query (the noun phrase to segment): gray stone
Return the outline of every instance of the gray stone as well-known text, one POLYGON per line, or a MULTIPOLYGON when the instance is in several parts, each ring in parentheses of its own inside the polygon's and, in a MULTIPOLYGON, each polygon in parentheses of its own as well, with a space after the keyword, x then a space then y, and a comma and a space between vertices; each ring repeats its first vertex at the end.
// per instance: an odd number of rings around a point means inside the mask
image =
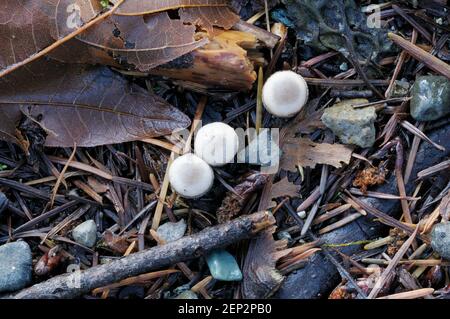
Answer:
POLYGON ((416 79, 411 92, 412 98, 410 102, 410 106, 411 116, 418 121, 430 121, 438 119, 450 113, 450 82, 446 77, 440 76, 421 76, 416 79))
POLYGON ((184 219, 181 219, 181 220, 175 223, 171 222, 168 222, 158 227, 157 232, 158 236, 166 242, 170 242, 175 241, 183 237, 186 231, 187 227, 186 223, 184 219))
POLYGON ((336 134, 343 143, 357 145, 364 148, 373 146, 376 137, 376 133, 374 124, 376 117, 375 107, 354 108, 352 105, 367 103, 367 100, 363 99, 355 99, 341 102, 325 110, 322 116, 322 122, 336 134))
POLYGON ((409 93, 409 91, 411 86, 409 82, 405 80, 398 80, 394 82, 394 86, 391 98, 401 98, 406 97, 409 93))
POLYGON ((176 295, 175 299, 198 299, 198 296, 191 290, 187 290, 181 293, 177 296, 176 295))
POLYGON ((72 232, 72 236, 75 241, 80 244, 88 247, 92 247, 95 245, 97 238, 97 228, 96 224, 94 220, 87 220, 73 229, 72 232))
POLYGON ((431 244, 435 252, 437 252, 441 257, 445 259, 450 260, 450 223, 442 223, 435 225, 431 233, 431 244))
POLYGON ((0 292, 10 292, 22 289, 30 283, 32 278, 32 257, 29 245, 23 241, 10 243, 0 246, 0 292))
POLYGON ((223 249, 219 249, 212 252, 206 256, 206 259, 210 272, 214 279, 224 281, 238 281, 242 280, 242 273, 237 263, 235 258, 229 253, 223 249))

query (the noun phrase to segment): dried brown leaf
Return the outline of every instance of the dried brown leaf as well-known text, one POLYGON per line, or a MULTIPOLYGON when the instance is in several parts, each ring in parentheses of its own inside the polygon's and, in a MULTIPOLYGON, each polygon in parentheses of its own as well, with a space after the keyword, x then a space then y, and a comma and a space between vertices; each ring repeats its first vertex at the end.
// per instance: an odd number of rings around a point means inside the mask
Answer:
POLYGON ((118 143, 169 134, 175 130, 187 127, 190 123, 189 118, 162 99, 127 81, 106 68, 75 65, 64 65, 54 62, 39 61, 21 69, 0 80, 0 118, 7 119, 0 122, 0 138, 16 142, 15 128, 24 113, 38 120, 48 133, 46 146, 71 147, 75 142, 78 146, 87 147, 98 145, 118 143))
POLYGON ((105 183, 101 182, 96 178, 91 176, 88 176, 87 181, 88 185, 96 192, 100 194, 104 194, 105 193, 109 190, 109 186, 105 183))
POLYGON ((153 1, 127 0, 116 12, 117 15, 140 16, 138 15, 159 13, 165 11, 179 9, 180 22, 187 24, 192 24, 202 27, 211 34, 214 26, 229 29, 240 20, 239 16, 232 11, 230 1, 226 0, 175 0, 153 1))
POLYGON ((190 23, 194 25, 202 27, 207 30, 209 34, 213 34, 213 27, 220 27, 226 29, 230 29, 234 25, 240 20, 239 16, 235 14, 232 10, 226 7, 198 7, 194 8, 186 8, 180 9, 180 16, 181 20, 185 23, 190 23))
POLYGON ((116 12, 117 15, 136 15, 151 14, 164 11, 177 9, 181 8, 204 7, 225 7, 229 6, 229 0, 167 0, 157 1, 127 0, 116 12))
MULTIPOLYGON (((148 71, 153 68, 171 61, 192 51, 204 45, 209 41, 206 38, 197 40, 194 37, 196 29, 194 25, 186 25, 182 21, 171 19, 165 11, 151 16, 113 16, 99 24, 91 28, 77 38, 92 48, 84 48, 84 57, 89 49, 95 60, 89 63, 104 62, 106 57, 100 53, 102 50, 110 53, 118 63, 133 66, 138 70, 144 72, 148 71), (101 49, 99 53, 94 48, 101 49)), ((65 61, 70 62, 70 60, 64 59, 65 61)), ((105 60, 110 64, 112 62, 105 60)))
POLYGON ((3 0, 0 4, 0 44, 0 75, 2 76, 29 62, 74 36, 80 31, 110 14, 115 7, 110 11, 100 16, 101 8, 99 1, 95 0, 50 0, 46 1, 34 0, 3 0))
POLYGON ((281 168, 290 171, 296 171, 298 165, 305 167, 315 168, 316 164, 327 164, 337 168, 342 167, 343 163, 347 164, 351 161, 351 156, 353 151, 351 147, 345 145, 339 144, 316 143, 306 138, 287 138, 282 148, 283 154, 281 158, 281 168))

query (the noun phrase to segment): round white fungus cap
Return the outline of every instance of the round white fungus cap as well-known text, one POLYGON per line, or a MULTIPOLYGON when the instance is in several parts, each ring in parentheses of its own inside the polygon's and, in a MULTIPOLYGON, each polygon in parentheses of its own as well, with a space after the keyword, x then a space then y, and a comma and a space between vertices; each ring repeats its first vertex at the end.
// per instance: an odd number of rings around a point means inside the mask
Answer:
POLYGON ((279 71, 270 76, 263 87, 262 96, 263 104, 268 112, 278 117, 284 118, 291 117, 298 113, 307 102, 309 93, 307 84, 302 76, 292 71, 279 71))
POLYGON ((194 148, 195 154, 204 160, 209 164, 213 166, 221 166, 233 161, 234 157, 238 151, 239 145, 239 140, 238 136, 233 128, 226 124, 221 122, 216 122, 204 126, 198 131, 195 137, 194 148))
POLYGON ((177 192, 181 196, 187 198, 197 198, 202 196, 210 190, 214 181, 214 174, 212 168, 203 160, 194 154, 189 153, 175 159, 172 163, 169 170, 169 179, 172 189, 177 192))

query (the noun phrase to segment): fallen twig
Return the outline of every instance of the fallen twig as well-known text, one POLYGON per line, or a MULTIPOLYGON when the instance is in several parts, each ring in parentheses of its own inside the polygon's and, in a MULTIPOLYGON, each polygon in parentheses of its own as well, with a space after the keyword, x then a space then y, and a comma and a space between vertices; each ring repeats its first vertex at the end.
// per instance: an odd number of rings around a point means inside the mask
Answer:
POLYGON ((221 225, 208 228, 194 235, 185 237, 176 241, 127 256, 113 262, 95 267, 76 273, 60 275, 25 289, 15 294, 3 297, 5 298, 28 299, 33 298, 73 298, 89 292, 95 288, 107 286, 133 276, 159 269, 180 262, 196 258, 211 250, 229 245, 248 238, 275 223, 274 217, 269 212, 261 212, 242 217, 221 225), (73 276, 77 276, 79 285, 74 285, 73 276))

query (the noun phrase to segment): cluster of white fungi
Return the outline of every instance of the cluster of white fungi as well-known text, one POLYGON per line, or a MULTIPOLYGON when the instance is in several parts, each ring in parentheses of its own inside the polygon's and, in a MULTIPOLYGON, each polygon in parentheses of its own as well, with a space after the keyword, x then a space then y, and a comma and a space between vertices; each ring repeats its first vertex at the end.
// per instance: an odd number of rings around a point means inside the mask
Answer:
MULTIPOLYGON (((181 196, 185 198, 195 199, 204 195, 210 190, 213 185, 214 179, 214 173, 212 167, 219 167, 227 164, 233 161, 239 149, 239 139, 237 134, 231 126, 221 122, 216 122, 204 126, 197 132, 194 143, 194 153, 189 153, 176 158, 171 165, 169 169, 169 179, 172 189, 181 196)), ((306 82, 302 76, 292 71, 279 71, 270 76, 263 87, 262 94, 262 99, 264 107, 270 114, 282 118, 288 118, 294 116, 301 110, 308 100, 308 87, 306 82)))

